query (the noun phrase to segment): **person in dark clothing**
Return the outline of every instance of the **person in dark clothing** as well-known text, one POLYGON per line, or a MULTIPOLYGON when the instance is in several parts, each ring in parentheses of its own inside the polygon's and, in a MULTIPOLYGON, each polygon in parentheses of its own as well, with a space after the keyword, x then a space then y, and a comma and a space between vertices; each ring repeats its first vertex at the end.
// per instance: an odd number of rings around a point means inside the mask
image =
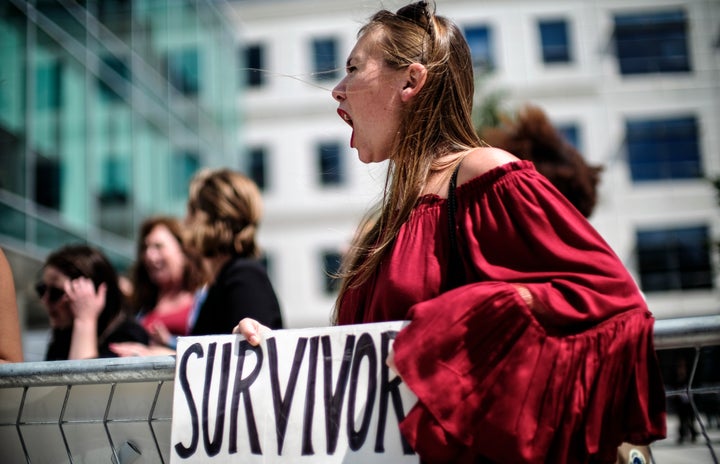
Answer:
POLYGON ((256 233, 262 213, 262 203, 259 190, 254 182, 246 176, 228 169, 202 170, 191 181, 188 201, 187 238, 188 246, 198 251, 205 261, 210 274, 210 282, 205 300, 200 307, 190 335, 230 334, 239 320, 246 317, 252 318, 271 328, 277 329, 284 327, 279 303, 272 285, 264 267, 258 259, 260 251, 256 241, 256 233))
POLYGON ((67 245, 48 255, 42 270, 42 277, 36 286, 36 291, 48 314, 52 332, 45 360, 63 360, 113 357, 118 356, 109 349, 109 344, 130 341, 147 344, 149 340, 148 334, 128 312, 119 286, 118 275, 108 259, 98 250, 86 245, 67 245))

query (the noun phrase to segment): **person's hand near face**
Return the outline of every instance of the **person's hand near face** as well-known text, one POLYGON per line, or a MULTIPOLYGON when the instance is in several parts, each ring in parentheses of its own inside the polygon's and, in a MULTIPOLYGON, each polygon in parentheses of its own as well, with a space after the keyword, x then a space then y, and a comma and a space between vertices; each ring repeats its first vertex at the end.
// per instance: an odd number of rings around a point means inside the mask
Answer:
POLYGON ((103 283, 96 289, 91 279, 82 277, 72 280, 66 280, 64 287, 66 297, 74 319, 74 324, 81 323, 91 323, 96 322, 105 304, 106 292, 106 287, 103 283))
POLYGON ((103 283, 96 289, 91 279, 82 277, 73 280, 67 279, 64 284, 65 296, 73 316, 73 331, 69 359, 85 359, 98 357, 98 349, 97 326, 98 318, 105 305, 106 287, 103 283))
POLYGON ((68 359, 78 359, 93 358, 98 356, 97 341, 97 324, 99 316, 105 306, 106 292, 106 285, 102 284, 96 289, 91 279, 83 277, 72 280, 53 266, 47 266, 43 272, 43 278, 36 288, 39 296, 45 307, 52 327, 60 330, 72 327, 72 340, 68 359))

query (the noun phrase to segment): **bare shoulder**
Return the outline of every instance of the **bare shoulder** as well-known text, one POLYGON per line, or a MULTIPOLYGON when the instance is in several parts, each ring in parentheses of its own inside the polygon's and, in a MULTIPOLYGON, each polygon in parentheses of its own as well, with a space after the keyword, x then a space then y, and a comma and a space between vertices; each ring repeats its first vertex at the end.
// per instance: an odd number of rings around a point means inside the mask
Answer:
POLYGON ((512 162, 519 161, 519 158, 504 150, 491 147, 481 147, 474 149, 465 156, 459 171, 457 185, 460 185, 481 175, 499 166, 512 162))
POLYGON ((4 288, 5 285, 13 284, 12 276, 12 272, 9 263, 3 250, 0 248, 0 288, 4 288))

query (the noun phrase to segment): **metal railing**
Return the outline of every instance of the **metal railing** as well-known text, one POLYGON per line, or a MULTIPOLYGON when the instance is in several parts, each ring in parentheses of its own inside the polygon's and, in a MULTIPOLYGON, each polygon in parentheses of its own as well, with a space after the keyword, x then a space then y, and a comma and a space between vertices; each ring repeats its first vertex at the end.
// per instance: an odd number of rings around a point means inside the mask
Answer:
MULTIPOLYGON (((169 463, 175 365, 175 356, 103 359, 75 361, 34 362, 0 365, 0 443, 3 450, 3 462, 15 463, 76 462, 112 462, 116 464, 169 463)), ((657 351, 681 348, 693 349, 695 354, 687 384, 680 388, 667 391, 668 398, 687 394, 709 452, 707 462, 718 463, 718 458, 701 413, 693 399, 698 395, 720 395, 720 384, 695 386, 696 374, 701 348, 720 345, 720 315, 660 320, 655 323, 655 343, 657 351)), ((658 453, 651 447, 652 461, 662 463, 658 453)))
POLYGON ((0 365, 0 441, 3 452, 2 461, 10 463, 111 462, 115 464, 169 463, 175 357, 162 357, 99 359, 76 361, 35 362, 0 365))
MULTIPOLYGON (((692 416, 700 428, 700 433, 708 449, 709 462, 718 463, 718 457, 712 440, 709 435, 705 420, 696 400, 697 396, 710 395, 717 397, 713 407, 720 408, 720 383, 716 382, 697 385, 698 368, 703 348, 720 345, 720 315, 714 316, 694 317, 660 320, 656 321, 654 331, 654 339, 656 351, 660 353, 664 350, 690 348, 694 351, 690 364, 689 374, 686 381, 682 386, 666 390, 667 399, 683 398, 687 401, 692 409, 692 416)), ((714 359, 714 366, 720 366, 720 359, 714 359)), ((711 412, 720 418, 720 409, 711 412)))

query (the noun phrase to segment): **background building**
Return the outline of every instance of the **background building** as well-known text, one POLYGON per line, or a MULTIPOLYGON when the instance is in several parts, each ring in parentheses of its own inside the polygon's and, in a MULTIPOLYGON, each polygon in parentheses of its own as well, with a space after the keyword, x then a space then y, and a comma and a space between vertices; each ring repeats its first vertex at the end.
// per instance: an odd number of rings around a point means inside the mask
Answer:
MULTIPOLYGON (((152 212, 183 213, 188 178, 201 166, 222 165, 247 171, 263 188, 266 211, 259 238, 289 327, 326 325, 336 294, 331 274, 363 214, 379 197, 384 181, 384 165, 363 165, 349 147, 350 129, 338 116, 330 91, 344 74, 344 63, 360 27, 377 8, 398 9, 405 1, 309 0, 88 0, 79 4, 62 0, 8 1, 0 5, 0 245, 8 251, 17 276, 21 307, 32 307, 31 285, 38 263, 50 249, 77 238, 101 245, 123 270, 132 258, 136 225, 152 212)), ((478 71, 479 100, 495 94, 509 113, 530 102, 543 108, 591 164, 603 165, 599 202, 591 220, 639 281, 657 318, 717 314, 719 305, 717 240, 720 235, 720 207, 711 180, 720 177, 720 6, 719 0, 484 0, 437 0, 438 12, 455 20, 465 30, 478 71)))
POLYGON ((51 0, 11 0, 0 3, 0 245, 7 251, 16 276, 19 302, 26 328, 47 322, 44 313, 35 309, 37 301, 31 291, 39 265, 50 250, 69 242, 86 241, 101 247, 123 272, 134 257, 134 235, 141 220, 156 212, 183 215, 188 181, 199 166, 237 164, 239 142, 236 100, 238 93, 236 38, 217 2, 189 0, 104 0, 80 2, 51 0))

